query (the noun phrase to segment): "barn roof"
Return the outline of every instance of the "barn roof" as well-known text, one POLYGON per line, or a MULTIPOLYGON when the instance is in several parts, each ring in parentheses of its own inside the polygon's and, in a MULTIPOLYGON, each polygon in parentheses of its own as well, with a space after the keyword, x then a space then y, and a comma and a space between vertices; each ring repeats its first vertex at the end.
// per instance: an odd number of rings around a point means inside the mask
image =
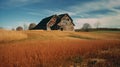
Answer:
POLYGON ((46 25, 50 20, 50 19, 54 16, 56 15, 51 15, 53 16, 48 17, 45 18, 40 21, 40 24, 44 25, 45 24, 46 25))
POLYGON ((56 15, 51 15, 53 16, 48 17, 45 18, 40 21, 39 24, 38 23, 34 29, 38 29, 42 26, 46 26, 46 25, 50 20, 50 19, 54 16, 56 15))

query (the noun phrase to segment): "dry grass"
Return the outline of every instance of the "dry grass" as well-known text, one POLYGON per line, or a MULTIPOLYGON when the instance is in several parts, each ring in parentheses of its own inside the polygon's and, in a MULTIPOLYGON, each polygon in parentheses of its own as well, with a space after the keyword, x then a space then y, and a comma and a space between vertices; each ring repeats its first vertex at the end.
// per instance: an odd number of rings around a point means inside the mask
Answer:
POLYGON ((27 35, 22 32, 18 31, 10 31, 4 30, 0 30, 0 42, 7 42, 17 40, 26 39, 27 37, 27 35))
MULTIPOLYGON (((24 40, 22 38, 22 41, 16 40, 13 37, 14 42, 4 43, 0 43, 0 67, 71 67, 69 66, 73 67, 74 65, 84 67, 119 67, 120 61, 120 42, 118 33, 113 33, 115 32, 109 33, 103 32, 103 33, 89 32, 76 32, 78 33, 73 32, 69 32, 53 31, 40 31, 36 30, 38 31, 22 31, 18 34, 22 34, 21 33, 27 36, 28 37, 24 40), (108 39, 109 36, 113 37, 113 39, 108 39), (106 34, 105 35, 105 36, 102 35, 106 34), (108 37, 107 35, 108 33, 108 37)), ((14 32, 12 31, 3 31, 6 32, 14 32)), ((16 33, 19 33, 15 31, 13 31, 16 33)), ((6 37, 6 36, 7 35, 3 36, 6 37)), ((10 34, 9 35, 10 37, 10 34)))

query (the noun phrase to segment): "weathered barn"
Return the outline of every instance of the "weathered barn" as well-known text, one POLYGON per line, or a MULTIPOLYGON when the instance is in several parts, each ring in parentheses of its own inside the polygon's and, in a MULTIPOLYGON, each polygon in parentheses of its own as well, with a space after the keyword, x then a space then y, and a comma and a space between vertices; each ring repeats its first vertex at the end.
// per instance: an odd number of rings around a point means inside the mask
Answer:
POLYGON ((37 25, 35 25, 37 26, 32 29, 36 29, 49 30, 59 30, 64 31, 62 30, 67 31, 74 31, 74 28, 75 24, 73 22, 72 18, 67 14, 62 14, 58 15, 53 15, 49 17, 45 18, 37 25))

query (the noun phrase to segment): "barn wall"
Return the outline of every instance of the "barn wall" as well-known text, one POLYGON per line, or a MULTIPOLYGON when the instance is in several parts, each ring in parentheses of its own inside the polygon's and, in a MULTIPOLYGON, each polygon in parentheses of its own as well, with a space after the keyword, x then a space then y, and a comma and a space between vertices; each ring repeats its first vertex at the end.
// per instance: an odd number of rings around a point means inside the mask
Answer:
POLYGON ((57 19, 57 16, 53 16, 47 24, 47 26, 46 24, 47 30, 51 30, 51 28, 55 23, 57 19))
POLYGON ((69 31, 74 31, 74 25, 73 25, 71 20, 66 14, 61 20, 61 22, 57 25, 61 26, 59 27, 64 29, 62 30, 69 31))

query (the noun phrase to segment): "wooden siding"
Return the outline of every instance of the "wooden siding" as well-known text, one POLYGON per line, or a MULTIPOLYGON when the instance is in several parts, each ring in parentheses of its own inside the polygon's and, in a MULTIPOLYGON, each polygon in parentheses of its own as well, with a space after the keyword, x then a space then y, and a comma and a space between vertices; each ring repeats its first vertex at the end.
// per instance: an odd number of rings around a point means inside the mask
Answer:
POLYGON ((59 28, 62 29, 66 31, 74 31, 74 25, 72 23, 71 19, 66 15, 64 16, 63 17, 60 22, 60 23, 57 24, 61 27, 59 28))
POLYGON ((51 28, 55 23, 57 19, 56 15, 55 17, 54 15, 47 24, 47 30, 51 30, 51 28))

